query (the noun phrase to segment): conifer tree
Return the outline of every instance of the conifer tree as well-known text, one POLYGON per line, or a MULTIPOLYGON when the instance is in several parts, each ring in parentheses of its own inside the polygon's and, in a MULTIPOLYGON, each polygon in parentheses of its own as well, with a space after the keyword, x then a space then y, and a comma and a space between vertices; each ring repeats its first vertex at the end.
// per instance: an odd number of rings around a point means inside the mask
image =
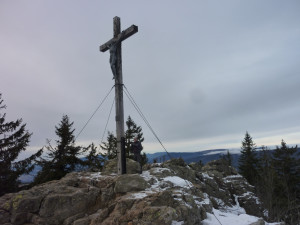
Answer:
POLYGON ((66 174, 75 170, 76 165, 84 163, 79 157, 85 150, 79 146, 75 146, 75 140, 74 133, 75 129, 72 128, 74 122, 70 122, 68 116, 64 115, 59 125, 60 126, 55 126, 55 133, 59 138, 56 142, 56 147, 52 146, 48 139, 48 146, 46 146, 48 153, 46 158, 40 157, 38 163, 42 168, 35 178, 34 183, 37 184, 47 182, 47 181, 59 179, 66 175, 66 174))
POLYGON ((230 150, 227 150, 227 154, 226 155, 222 155, 221 158, 223 160, 227 163, 228 166, 232 166, 232 156, 229 151, 230 150))
POLYGON ((259 171, 258 176, 258 181, 255 186, 256 186, 257 192, 261 200, 264 207, 264 208, 268 210, 268 215, 269 219, 274 219, 278 213, 275 206, 276 199, 275 190, 275 182, 276 174, 273 161, 272 158, 272 152, 266 147, 264 146, 263 145, 259 155, 258 168, 259 171))
POLYGON ((144 141, 143 134, 141 126, 137 126, 137 125, 132 119, 129 115, 128 118, 126 122, 127 129, 125 133, 125 140, 126 146, 125 146, 127 157, 133 156, 132 155, 132 153, 130 151, 130 147, 133 141, 134 137, 138 136, 137 137, 138 139, 141 143, 144 141))
POLYGON ((276 173, 275 190, 276 200, 276 208, 280 209, 281 215, 277 215, 279 219, 284 219, 285 222, 293 224, 293 221, 299 221, 300 215, 298 211, 297 212, 300 202, 300 173, 299 166, 300 168, 299 159, 299 154, 297 157, 297 146, 293 147, 288 147, 283 139, 280 147, 277 146, 275 151, 273 155, 273 160, 274 166, 276 173))
POLYGON ((255 152, 256 146, 248 132, 246 132, 244 140, 242 142, 242 148, 241 155, 239 158, 239 166, 238 166, 240 174, 245 177, 250 184, 254 185, 256 181, 257 177, 257 165, 258 159, 255 152))
MULTIPOLYGON (((125 132, 125 145, 126 157, 132 158, 133 154, 130 152, 131 144, 132 143, 135 136, 137 136, 139 141, 142 142, 144 141, 143 134, 141 126, 137 126, 137 124, 133 121, 131 117, 129 116, 126 122, 126 126, 127 128, 125 132)), ((103 150, 106 151, 106 155, 109 159, 116 158, 117 156, 117 140, 113 133, 108 131, 107 142, 103 142, 102 145, 100 145, 103 150)), ((148 161, 146 160, 148 159, 144 158, 143 161, 148 161)), ((142 157, 147 157, 146 156, 146 155, 142 155, 142 157)))
MULTIPOLYGON (((22 118, 15 121, 7 122, 5 121, 6 117, 6 113, 0 113, 0 196, 6 193, 10 192, 14 192, 18 190, 18 186, 19 184, 18 179, 21 175, 25 173, 29 173, 34 167, 31 162, 37 157, 41 155, 42 151, 39 151, 35 154, 30 157, 20 161, 15 162, 21 151, 25 151, 29 143, 31 135, 33 135, 26 130, 26 124, 22 124, 22 118)), ((3 104, 2 95, 0 92, 0 112, 7 107, 3 104)))
POLYGON ((102 142, 102 145, 99 146, 106 152, 103 156, 105 156, 109 159, 112 159, 117 157, 117 140, 113 133, 108 131, 107 142, 102 142))
POLYGON ((91 145, 87 147, 87 152, 89 149, 89 154, 87 156, 87 160, 83 163, 85 163, 84 166, 86 166, 90 169, 88 170, 97 171, 102 168, 103 164, 105 160, 100 153, 97 153, 97 147, 96 147, 93 142, 91 145))
POLYGON ((141 165, 142 166, 148 163, 148 159, 146 154, 144 151, 143 154, 140 156, 142 156, 142 160, 141 165))

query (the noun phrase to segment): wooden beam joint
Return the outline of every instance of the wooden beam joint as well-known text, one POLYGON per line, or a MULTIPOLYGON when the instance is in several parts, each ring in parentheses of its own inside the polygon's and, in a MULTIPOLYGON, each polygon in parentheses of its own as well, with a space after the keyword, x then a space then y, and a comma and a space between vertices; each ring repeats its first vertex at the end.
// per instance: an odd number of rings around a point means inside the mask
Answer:
POLYGON ((138 27, 135 25, 133 25, 128 28, 120 33, 116 38, 113 38, 104 44, 100 46, 100 51, 103 52, 107 51, 112 45, 120 41, 126 40, 128 38, 134 34, 138 32, 138 27))

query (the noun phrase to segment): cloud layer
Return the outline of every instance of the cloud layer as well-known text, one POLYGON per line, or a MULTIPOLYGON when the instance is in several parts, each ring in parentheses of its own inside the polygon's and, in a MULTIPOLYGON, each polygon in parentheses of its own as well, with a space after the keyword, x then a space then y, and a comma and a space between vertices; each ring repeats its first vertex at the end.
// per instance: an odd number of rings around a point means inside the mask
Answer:
MULTIPOLYGON (((63 114, 68 114, 73 121, 77 132, 81 129, 113 84, 109 63, 109 53, 99 52, 99 46, 112 38, 112 20, 115 15, 121 17, 122 30, 135 23, 139 28, 139 32, 122 43, 124 83, 135 99, 154 129, 170 151, 188 151, 219 147, 238 147, 247 129, 258 144, 280 144, 281 137, 291 144, 298 143, 300 115, 299 95, 300 71, 299 67, 300 49, 300 5, 298 1, 251 1, 247 2, 235 1, 218 2, 214 1, 203 1, 183 3, 179 1, 124 2, 120 1, 92 1, 88 3, 81 1, 45 1, 15 2, 4 0, 0 2, 0 67, 1 81, 0 85, 7 108, 7 119, 14 119, 22 117, 33 134, 31 146, 44 146, 46 138, 55 139, 54 128, 59 122, 63 114)), ((78 143, 100 142, 113 96, 112 94, 78 139, 78 143)), ((161 151, 155 139, 124 95, 125 101, 125 116, 131 115, 134 120, 143 127, 146 139, 147 151, 161 151)), ((109 130, 115 130, 113 115, 109 123, 109 130)))

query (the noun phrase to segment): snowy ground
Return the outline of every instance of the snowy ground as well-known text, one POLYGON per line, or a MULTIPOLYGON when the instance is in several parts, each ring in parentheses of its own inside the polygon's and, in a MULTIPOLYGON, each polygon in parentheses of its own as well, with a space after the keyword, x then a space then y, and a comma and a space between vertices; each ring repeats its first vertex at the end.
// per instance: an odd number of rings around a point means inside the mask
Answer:
MULTIPOLYGON (((232 212, 226 211, 228 212, 222 212, 219 210, 213 209, 214 215, 209 213, 207 213, 208 218, 202 221, 203 225, 248 225, 252 223, 257 222, 259 218, 257 217, 245 214, 239 214, 239 215, 232 212)), ((277 223, 264 223, 267 225, 275 225, 279 223, 277 223)))

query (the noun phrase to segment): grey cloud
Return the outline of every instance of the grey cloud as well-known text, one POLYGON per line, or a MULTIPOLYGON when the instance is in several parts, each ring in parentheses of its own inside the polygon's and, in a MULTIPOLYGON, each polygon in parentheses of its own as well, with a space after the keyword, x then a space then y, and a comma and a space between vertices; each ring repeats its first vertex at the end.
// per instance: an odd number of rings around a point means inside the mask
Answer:
MULTIPOLYGON (((276 130, 295 130, 300 110, 299 106, 299 53, 300 21, 298 0, 287 3, 280 1, 253 1, 249 2, 229 1, 216 4, 212 2, 189 2, 184 4, 180 1, 165 2, 157 1, 147 2, 134 1, 130 3, 116 2, 96 2, 88 4, 78 1, 36 1, 16 4, 9 1, 2 1, 0 9, 0 25, 1 29, 0 44, 0 62, 1 90, 8 106, 8 115, 22 117, 34 134, 31 145, 40 145, 47 138, 53 138, 54 129, 63 114, 69 114, 75 125, 76 131, 80 130, 113 84, 112 76, 109 64, 109 53, 99 52, 99 46, 112 37, 112 18, 117 15, 121 17, 122 29, 134 24, 139 25, 139 32, 125 41, 122 45, 124 82, 159 136, 169 142, 219 137, 243 135, 246 129, 268 135, 276 130)), ((113 93, 103 107, 96 115, 80 137, 80 141, 100 140, 113 97, 113 93)), ((155 140, 125 96, 125 115, 132 115, 135 120, 143 126, 147 140, 155 140)), ((114 115, 109 124, 109 130, 114 130, 114 115)))

